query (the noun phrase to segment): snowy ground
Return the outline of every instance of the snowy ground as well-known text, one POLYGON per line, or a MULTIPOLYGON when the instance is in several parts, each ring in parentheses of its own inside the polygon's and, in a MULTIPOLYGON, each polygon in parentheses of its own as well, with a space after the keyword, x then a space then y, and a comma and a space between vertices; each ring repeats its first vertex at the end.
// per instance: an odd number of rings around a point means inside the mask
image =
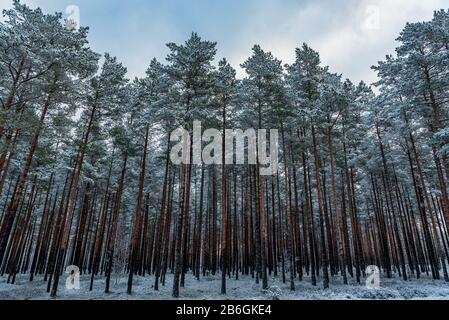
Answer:
MULTIPOLYGON (((416 299, 449 300, 449 283, 427 279, 413 280, 405 282, 399 279, 391 279, 381 278, 381 288, 377 290, 371 290, 362 285, 358 285, 352 281, 347 285, 343 285, 339 279, 335 278, 331 281, 330 290, 323 290, 319 282, 317 287, 313 287, 307 278, 302 282, 296 282, 296 291, 290 292, 288 284, 283 284, 280 278, 270 278, 270 289, 266 291, 262 290, 260 285, 256 285, 254 279, 242 276, 240 280, 228 279, 227 286, 228 296, 220 295, 221 276, 208 276, 198 281, 190 274, 186 276, 186 288, 181 288, 180 299, 193 300, 264 300, 271 299, 274 291, 280 300, 329 300, 406 299, 416 299)), ((126 295, 127 278, 114 278, 111 282, 111 294, 104 294, 104 280, 100 276, 95 282, 93 292, 88 292, 89 276, 81 276, 80 290, 68 290, 64 288, 65 277, 61 277, 61 284, 57 299, 70 300, 164 300, 171 299, 172 277, 167 278, 166 286, 161 286, 158 292, 153 290, 154 277, 135 277, 132 295, 126 295)), ((7 284, 5 276, 0 278, 0 300, 7 300, 15 299, 24 300, 34 300, 51 299, 46 291, 46 283, 39 276, 32 282, 28 281, 29 275, 18 276, 14 285, 7 284)))

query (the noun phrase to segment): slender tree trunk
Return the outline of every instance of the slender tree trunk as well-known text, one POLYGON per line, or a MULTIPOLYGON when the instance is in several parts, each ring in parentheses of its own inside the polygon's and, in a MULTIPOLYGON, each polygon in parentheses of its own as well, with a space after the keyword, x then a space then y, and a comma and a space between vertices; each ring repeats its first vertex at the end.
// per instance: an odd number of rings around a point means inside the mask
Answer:
POLYGON ((145 135, 145 139, 142 159, 141 162, 141 171, 139 179, 139 189, 138 193, 136 211, 131 242, 131 250, 129 262, 129 272, 127 289, 127 293, 130 294, 132 293, 132 289, 133 275, 136 270, 136 263, 138 247, 138 243, 140 242, 141 229, 142 211, 143 194, 145 182, 145 175, 147 158, 147 154, 149 134, 149 126, 147 126, 145 135))
POLYGON ((7 245, 15 218, 16 218, 17 210, 22 199, 24 191, 25 183, 29 173, 34 155, 36 150, 41 132, 44 126, 45 119, 51 102, 51 95, 48 95, 44 104, 39 123, 34 134, 25 164, 19 179, 14 195, 11 200, 9 207, 3 220, 2 225, 0 228, 0 264, 2 263, 7 245))

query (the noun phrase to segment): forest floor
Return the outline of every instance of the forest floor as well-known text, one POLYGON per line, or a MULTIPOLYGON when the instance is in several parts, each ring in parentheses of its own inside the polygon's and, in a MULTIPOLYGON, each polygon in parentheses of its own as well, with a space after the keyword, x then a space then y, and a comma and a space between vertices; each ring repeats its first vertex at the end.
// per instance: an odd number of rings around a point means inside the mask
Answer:
MULTIPOLYGON (((227 296, 220 295, 221 279, 220 275, 202 277, 199 282, 190 274, 186 275, 185 288, 180 288, 180 299, 191 300, 270 300, 275 296, 281 300, 349 300, 394 299, 398 300, 411 299, 418 300, 422 299, 443 300, 449 300, 449 283, 440 280, 436 281, 428 278, 414 279, 405 282, 398 278, 389 279, 381 277, 380 289, 367 289, 363 280, 361 286, 351 279, 349 285, 343 285, 341 279, 336 278, 332 279, 328 290, 323 290, 320 282, 316 288, 310 284, 310 280, 306 278, 303 282, 296 281, 296 291, 290 291, 288 283, 284 284, 280 277, 271 277, 269 281, 269 290, 264 290, 250 277, 241 276, 239 280, 227 279, 227 296)), ((100 276, 95 280, 93 292, 88 292, 89 276, 81 276, 80 283, 80 290, 67 290, 64 285, 66 278, 65 274, 61 279, 60 287, 57 299, 67 300, 171 300, 172 278, 168 276, 166 286, 161 286, 159 291, 153 290, 154 277, 135 277, 132 296, 126 293, 127 283, 127 276, 111 279, 111 293, 104 294, 104 279, 100 276)), ((7 277, 0 277, 0 300, 40 300, 51 299, 46 291, 46 284, 41 277, 36 277, 33 282, 29 282, 29 275, 18 275, 15 285, 7 284, 7 277)))

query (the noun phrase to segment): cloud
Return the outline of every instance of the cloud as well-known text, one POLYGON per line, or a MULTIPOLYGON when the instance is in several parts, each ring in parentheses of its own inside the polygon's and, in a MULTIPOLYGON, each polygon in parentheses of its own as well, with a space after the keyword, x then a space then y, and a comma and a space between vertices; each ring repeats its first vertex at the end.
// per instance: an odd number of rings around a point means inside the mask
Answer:
MULTIPOLYGON (((371 83, 376 80, 376 75, 369 68, 390 53, 394 53, 395 41, 406 22, 430 20, 434 10, 448 7, 448 0, 322 0, 318 1, 306 0, 299 1, 291 0, 252 0, 242 1, 234 0, 222 1, 194 0, 188 2, 179 0, 155 1, 136 0, 125 2, 117 0, 101 1, 77 0, 21 0, 34 7, 40 6, 47 12, 64 11, 66 6, 73 3, 79 6, 81 11, 81 24, 90 26, 89 38, 93 49, 99 52, 107 51, 116 56, 128 67, 130 77, 143 76, 150 60, 155 57, 163 61, 168 51, 165 45, 168 42, 184 42, 192 31, 196 31, 205 39, 218 42, 217 60, 225 56, 237 70, 239 78, 245 75, 239 65, 251 55, 251 49, 254 44, 259 44, 266 50, 270 51, 285 63, 293 63, 295 56, 295 48, 306 42, 313 48, 320 52, 323 64, 329 65, 332 72, 341 73, 355 82, 362 80, 371 83)), ((0 6, 3 8, 11 6, 11 0, 0 0, 0 6)))
MULTIPOLYGON (((271 1, 265 1, 266 5, 260 7, 259 11, 254 13, 254 17, 249 17, 246 30, 240 37, 241 42, 250 42, 259 43, 265 50, 269 50, 286 63, 291 63, 294 59, 294 48, 306 42, 316 50, 320 52, 323 64, 329 65, 333 72, 341 73, 354 81, 362 80, 372 84, 376 79, 376 75, 369 68, 384 58, 386 54, 394 53, 394 48, 398 45, 395 41, 406 22, 430 20, 434 10, 447 7, 447 1, 439 0, 371 0, 329 1, 323 0, 308 3, 299 7, 275 7, 271 1), (260 23, 261 17, 265 17, 264 23, 260 23)), ((241 57, 242 53, 236 52, 234 57, 241 57)), ((244 71, 240 70, 238 74, 242 75, 244 71)))
POLYGON ((398 45, 395 40, 406 23, 432 19, 433 11, 445 7, 443 1, 435 0, 420 1, 416 0, 381 0, 379 1, 363 1, 351 11, 345 12, 341 23, 337 25, 334 31, 316 38, 317 48, 323 57, 323 61, 334 67, 335 71, 343 72, 348 76, 357 80, 364 80, 368 82, 376 81, 375 74, 368 69, 387 54, 394 53, 394 48, 398 45))

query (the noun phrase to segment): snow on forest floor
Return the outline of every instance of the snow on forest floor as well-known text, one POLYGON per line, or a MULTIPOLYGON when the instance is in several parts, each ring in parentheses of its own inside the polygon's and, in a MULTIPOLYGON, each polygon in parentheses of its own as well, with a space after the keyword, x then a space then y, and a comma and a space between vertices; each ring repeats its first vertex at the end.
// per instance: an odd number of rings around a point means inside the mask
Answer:
MULTIPOLYGON (((449 300, 449 284, 442 280, 436 281, 428 278, 416 279, 405 282, 398 278, 391 279, 381 278, 380 289, 376 290, 366 288, 363 284, 359 285, 350 279, 350 285, 343 285, 340 279, 336 278, 332 279, 329 290, 323 290, 320 282, 316 287, 311 285, 308 278, 301 282, 296 281, 296 291, 290 291, 288 283, 283 284, 280 277, 275 278, 271 277, 269 282, 270 288, 265 292, 250 276, 246 277, 242 276, 238 281, 233 278, 227 280, 227 296, 220 295, 221 275, 207 276, 198 281, 189 273, 186 277, 185 288, 180 288, 180 300, 270 300, 273 296, 273 291, 280 300, 336 300, 407 299, 416 299, 449 300)), ((164 300, 173 299, 171 295, 172 283, 172 276, 168 277, 166 285, 160 287, 159 291, 153 291, 154 277, 135 277, 132 296, 126 293, 127 277, 115 278, 111 279, 111 294, 104 294, 104 279, 100 276, 95 280, 93 292, 88 292, 89 276, 81 276, 80 290, 67 290, 64 285, 66 279, 64 275, 61 279, 60 287, 57 299, 68 300, 164 300)), ((17 277, 15 285, 7 284, 7 277, 0 277, 0 300, 36 300, 51 299, 46 291, 46 284, 41 277, 36 277, 33 282, 29 282, 29 275, 22 275, 17 277)))

